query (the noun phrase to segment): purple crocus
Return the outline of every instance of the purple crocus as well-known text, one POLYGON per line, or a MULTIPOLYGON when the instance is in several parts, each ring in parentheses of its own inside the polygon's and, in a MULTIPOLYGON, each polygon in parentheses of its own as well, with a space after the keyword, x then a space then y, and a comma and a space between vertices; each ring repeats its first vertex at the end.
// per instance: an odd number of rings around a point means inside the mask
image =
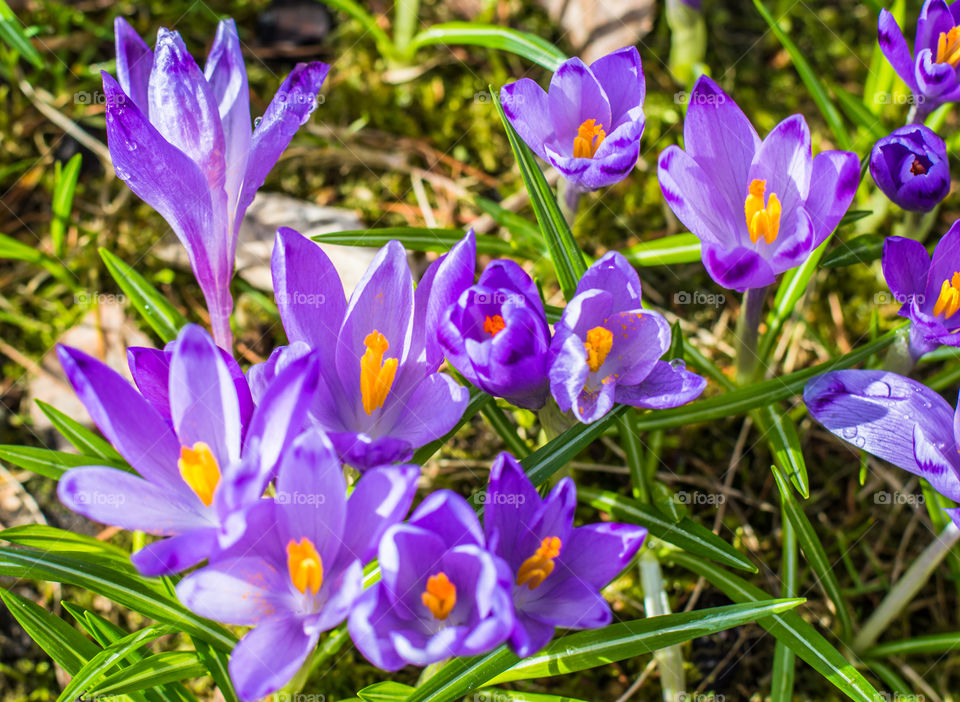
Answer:
POLYGON ((544 405, 549 391, 548 369, 550 334, 542 302, 534 283, 518 264, 509 260, 495 260, 487 265, 475 285, 463 291, 455 303, 448 307, 438 327, 439 341, 448 361, 468 380, 488 394, 504 398, 517 406, 529 409, 538 409, 544 405))
POLYGON ((234 625, 254 627, 238 644, 230 658, 230 674, 241 700, 257 700, 277 690, 293 677, 318 642, 320 634, 343 622, 363 588, 363 566, 374 557, 382 534, 406 515, 415 493, 419 467, 411 465, 382 467, 366 472, 355 485, 349 498, 341 466, 333 446, 318 429, 302 434, 283 456, 278 471, 275 498, 261 501, 250 513, 248 534, 217 561, 184 579, 177 587, 178 598, 190 609, 203 616, 234 625))
POLYGON ((911 320, 910 339, 910 352, 915 359, 943 345, 960 346, 960 273, 960 222, 956 222, 938 243, 931 258, 924 246, 915 240, 899 237, 888 237, 884 243, 882 266, 886 281, 896 300, 902 304, 899 314, 911 320))
POLYGON ((255 400, 276 374, 294 360, 310 353, 318 357, 322 375, 310 409, 310 419, 327 433, 345 462, 359 469, 409 459, 415 449, 446 434, 461 417, 470 394, 447 374, 436 372, 444 359, 435 335, 439 314, 473 281, 475 242, 472 232, 428 270, 416 291, 403 247, 394 240, 381 249, 347 303, 339 276, 326 254, 314 243, 292 229, 278 231, 272 262, 275 296, 290 345, 274 351, 268 361, 250 369, 249 376, 255 400))
POLYGON ((658 173, 665 199, 680 221, 702 241, 702 260, 712 278, 721 286, 739 291, 771 285, 778 274, 801 264, 834 230, 853 199, 859 180, 858 156, 844 151, 828 151, 812 156, 810 131, 802 115, 795 115, 778 124, 762 142, 742 110, 709 78, 701 75, 693 88, 684 126, 684 148, 671 145, 660 155, 658 173))
POLYGON ((133 564, 146 575, 170 574, 188 568, 232 545, 245 531, 247 509, 259 500, 285 447, 302 429, 309 398, 317 383, 316 361, 307 358, 291 365, 275 379, 250 418, 244 435, 237 381, 208 333, 194 324, 180 331, 171 353, 168 375, 169 420, 124 378, 99 361, 73 348, 57 347, 64 371, 96 425, 138 474, 100 465, 69 469, 59 480, 58 495, 68 508, 98 522, 169 537, 150 544, 132 555, 133 564))
POLYGON ((939 106, 960 99, 960 26, 960 3, 954 2, 949 4, 943 0, 925 0, 918 19, 913 54, 904 34, 893 15, 886 9, 881 10, 878 27, 879 45, 884 54, 897 73, 912 91, 915 102, 913 119, 919 121, 939 106))
POLYGON ((382 578, 359 598, 349 618, 349 630, 355 645, 368 660, 381 669, 393 672, 408 663, 423 666, 453 657, 475 655, 487 652, 505 641, 513 628, 514 618, 510 595, 511 579, 504 562, 484 549, 483 531, 474 511, 462 497, 446 489, 432 494, 415 510, 408 523, 390 527, 380 542, 378 557, 382 578))
POLYGON ((621 181, 631 172, 638 160, 641 136, 645 125, 644 107, 645 83, 639 52, 631 45, 594 61, 589 67, 575 57, 564 62, 552 76, 548 93, 528 77, 502 87, 500 97, 504 112, 522 140, 539 156, 558 170, 575 189, 595 190, 621 181))
POLYGON ((549 642, 556 627, 579 629, 603 627, 612 620, 611 609, 599 591, 625 568, 641 546, 647 533, 645 528, 628 524, 605 523, 573 527, 577 488, 570 477, 562 478, 543 499, 518 463, 510 454, 503 453, 493 462, 485 502, 484 526, 487 542, 492 550, 506 562, 512 577, 512 595, 517 620, 508 641, 519 657, 529 657, 549 642))
POLYGON ((591 266, 580 280, 575 294, 564 310, 551 342, 550 385, 552 394, 562 412, 572 411, 580 422, 590 423, 604 416, 616 402, 644 408, 664 408, 678 406, 699 396, 707 383, 703 378, 671 363, 659 360, 671 344, 671 326, 660 313, 642 308, 640 279, 636 271, 620 253, 609 252, 591 266))
POLYGON ((330 67, 322 63, 298 64, 283 83, 254 130, 251 125, 247 77, 234 21, 222 20, 203 72, 189 54, 178 32, 160 28, 154 53, 125 21, 118 17, 116 21, 117 79, 103 72, 108 143, 117 176, 166 220, 186 248, 195 275, 206 300, 215 340, 222 348, 231 348, 232 338, 229 321, 233 305, 230 289, 239 224, 258 189, 295 133, 316 106, 316 95, 330 67))
MULTIPOLYGON (((917 381, 887 371, 845 370, 828 373, 809 381, 804 392, 804 400, 812 416, 834 434, 857 447, 927 480, 938 493, 954 501, 960 500, 960 415, 937 393, 917 381)), ((960 526, 960 508, 944 510, 960 526)))
POLYGON ((870 161, 870 171, 877 185, 890 200, 905 210, 925 212, 931 210, 947 196, 951 187, 949 166, 945 141, 921 123, 902 127, 877 142, 873 148, 870 161))

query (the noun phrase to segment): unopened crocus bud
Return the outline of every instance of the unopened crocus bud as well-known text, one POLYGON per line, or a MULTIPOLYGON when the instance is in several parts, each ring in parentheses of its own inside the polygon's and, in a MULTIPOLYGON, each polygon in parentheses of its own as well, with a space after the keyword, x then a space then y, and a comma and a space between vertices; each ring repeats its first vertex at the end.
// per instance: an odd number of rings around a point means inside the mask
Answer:
POLYGON ((875 182, 891 201, 906 210, 926 212, 932 209, 944 199, 950 190, 950 175, 945 142, 933 131, 921 124, 903 126, 877 142, 873 148, 870 163, 870 170, 875 182))

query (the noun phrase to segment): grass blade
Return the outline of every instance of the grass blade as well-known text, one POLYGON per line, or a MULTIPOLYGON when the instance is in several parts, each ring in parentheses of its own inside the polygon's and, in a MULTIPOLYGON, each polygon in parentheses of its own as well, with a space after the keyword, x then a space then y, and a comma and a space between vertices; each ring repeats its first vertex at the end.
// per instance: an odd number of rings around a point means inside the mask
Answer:
POLYGON ((423 47, 436 44, 451 45, 473 45, 513 53, 526 59, 551 71, 556 71, 567 58, 565 54, 546 40, 532 34, 494 25, 487 25, 470 22, 450 22, 436 24, 421 32, 413 37, 410 47, 413 52, 423 47))
POLYGON ((100 255, 111 275, 149 326, 153 329, 164 343, 174 340, 178 332, 187 322, 186 318, 140 274, 109 251, 101 247, 100 255))

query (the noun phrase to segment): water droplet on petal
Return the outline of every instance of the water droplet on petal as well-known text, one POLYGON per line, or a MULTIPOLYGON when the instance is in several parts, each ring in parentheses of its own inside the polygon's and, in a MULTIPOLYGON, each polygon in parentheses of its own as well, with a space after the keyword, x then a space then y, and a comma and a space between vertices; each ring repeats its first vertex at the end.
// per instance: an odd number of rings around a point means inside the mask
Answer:
POLYGON ((858 428, 854 426, 849 427, 844 427, 841 432, 844 439, 853 441, 852 440, 856 438, 858 433, 858 428))
POLYGON ((865 388, 864 392, 867 396, 874 397, 890 397, 892 391, 890 386, 886 382, 880 381, 876 381, 871 383, 865 388))
POLYGON ((674 370, 685 370, 686 365, 683 359, 674 359, 669 362, 671 366, 674 370))
POLYGON ((857 436, 853 441, 853 442, 857 447, 862 448, 865 446, 866 440, 865 438, 861 436, 857 436))
POLYGON ((254 128, 258 128, 260 125, 262 121, 262 116, 259 116, 254 119, 254 128))

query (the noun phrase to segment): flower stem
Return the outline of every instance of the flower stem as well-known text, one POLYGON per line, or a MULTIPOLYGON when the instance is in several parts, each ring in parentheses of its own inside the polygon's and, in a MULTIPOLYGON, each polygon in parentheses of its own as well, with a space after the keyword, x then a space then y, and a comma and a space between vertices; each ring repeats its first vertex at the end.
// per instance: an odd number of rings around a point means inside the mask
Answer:
POLYGON ((860 653, 872 646, 889 625, 914 598, 949 552, 952 547, 960 541, 960 529, 951 521, 941 532, 933 543, 929 545, 893 587, 864 625, 853 641, 852 648, 855 652, 860 653))
MULTIPOLYGON (((653 550, 648 546, 642 550, 639 562, 639 568, 644 597, 645 612, 647 617, 660 616, 671 612, 667 598, 660 564, 653 550)), ((654 656, 660 672, 662 695, 664 702, 674 702, 685 698, 685 679, 681 646, 675 645, 655 650, 654 656)))
POLYGON ((565 179, 561 179, 558 188, 558 203, 565 220, 572 230, 576 219, 576 216, 582 194, 582 191, 575 187, 570 185, 565 179))
POLYGON ((889 348, 884 358, 883 366, 884 370, 906 376, 912 371, 921 353, 916 352, 912 347, 909 334, 901 334, 889 348))
POLYGON ((767 288, 750 288, 744 293, 742 306, 736 329, 737 343, 737 353, 736 364, 737 380, 741 385, 746 384, 754 379, 758 359, 757 348, 760 321, 767 288))

